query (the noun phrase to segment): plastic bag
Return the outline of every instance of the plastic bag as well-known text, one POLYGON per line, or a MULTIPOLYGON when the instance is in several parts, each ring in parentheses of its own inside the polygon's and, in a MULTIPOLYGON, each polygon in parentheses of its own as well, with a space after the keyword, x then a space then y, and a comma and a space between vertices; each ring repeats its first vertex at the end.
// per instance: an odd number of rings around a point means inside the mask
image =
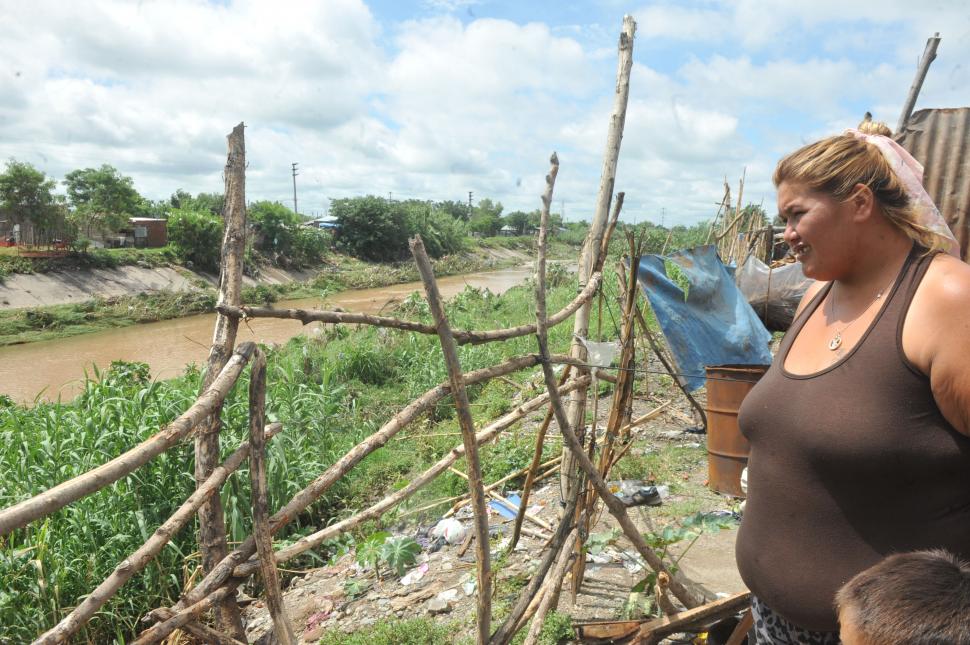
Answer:
POLYGON ((741 293, 770 331, 787 331, 792 322, 796 310, 805 292, 814 280, 803 275, 800 261, 772 268, 754 256, 750 256, 736 273, 736 281, 741 293))

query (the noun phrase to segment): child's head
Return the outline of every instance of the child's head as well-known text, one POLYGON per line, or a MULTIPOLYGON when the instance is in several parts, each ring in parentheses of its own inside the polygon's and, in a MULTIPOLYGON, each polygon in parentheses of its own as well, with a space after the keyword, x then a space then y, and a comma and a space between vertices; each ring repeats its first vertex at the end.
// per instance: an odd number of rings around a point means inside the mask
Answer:
POLYGON ((836 597, 843 645, 970 645, 970 565, 941 550, 934 550, 892 555, 857 575, 841 588, 836 597))

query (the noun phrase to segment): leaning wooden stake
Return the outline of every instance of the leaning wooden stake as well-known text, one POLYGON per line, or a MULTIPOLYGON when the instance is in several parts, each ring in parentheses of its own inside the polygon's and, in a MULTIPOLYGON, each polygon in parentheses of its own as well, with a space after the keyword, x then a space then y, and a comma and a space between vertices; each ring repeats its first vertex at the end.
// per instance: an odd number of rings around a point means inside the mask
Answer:
MULTIPOLYGON (((228 154, 224 174, 225 185, 224 234, 221 256, 221 269, 218 305, 240 306, 241 302, 243 262, 246 232, 245 171, 246 165, 244 123, 239 123, 228 137, 228 154)), ((227 555, 227 546, 224 515, 220 497, 215 495, 199 511, 199 542, 203 571, 209 572, 227 555)), ((221 408, 215 411, 196 436, 195 447, 195 477, 198 487, 208 478, 219 462, 221 421, 221 408)), ((217 314, 213 337, 202 387, 203 391, 226 362, 235 344, 239 319, 217 314)), ((217 627, 240 639, 245 639, 245 632, 238 606, 233 598, 225 600, 217 609, 217 627)))
MULTIPOLYGON (((508 548, 508 553, 512 553, 518 541, 531 493, 540 465, 546 434, 554 413, 551 408, 547 412, 544 419, 537 432, 533 458, 528 470, 520 499, 520 505, 515 520, 512 534, 508 548)), ((560 386, 565 383, 569 376, 571 370, 571 366, 565 366, 559 382, 560 386)))
MULTIPOLYGON (((243 442, 212 474, 179 508, 169 519, 164 522, 144 544, 124 559, 100 585, 88 594, 80 604, 54 627, 36 640, 33 645, 47 645, 64 642, 82 626, 132 577, 146 566, 164 547, 177 532, 192 518, 204 501, 218 491, 232 472, 238 468, 250 453, 250 442, 243 442)), ((265 438, 269 439, 282 429, 282 425, 275 423, 265 429, 265 438)))
MULTIPOLYGON (((633 61, 633 47, 636 23, 632 16, 624 16, 618 47, 618 67, 613 110, 611 114, 598 195, 591 225, 579 264, 579 282, 583 287, 597 265, 601 265, 600 258, 607 226, 624 126, 629 94, 630 77, 633 61)), ((581 392, 570 401, 569 420, 573 427, 582 427, 585 415, 586 395, 581 392)), ((569 450, 564 447, 563 454, 564 459, 561 473, 562 487, 567 491, 576 483, 576 469, 569 450)), ((573 337, 587 338, 589 333, 590 306, 588 302, 578 310, 574 322, 573 337)), ((570 355, 583 361, 586 357, 585 350, 580 342, 574 340, 570 355)))
POLYGON ((281 645, 292 645, 296 642, 291 625, 284 608, 279 578, 274 559, 272 536, 269 531, 268 524, 265 443, 262 432, 265 414, 266 394, 266 360, 263 352, 257 352, 252 365, 249 396, 251 453, 250 458, 250 473, 253 514, 253 534, 266 596, 266 602, 273 622, 274 634, 281 645))
POLYGON ((575 547, 579 542, 577 533, 574 529, 566 543, 566 548, 561 549, 554 569, 543 588, 541 599, 535 609, 530 628, 524 641, 524 645, 535 645, 540 634, 546 615, 550 609, 554 609, 553 602, 558 599, 558 591, 561 587, 571 561, 575 554, 575 547))
POLYGON ((488 643, 490 633, 492 576, 490 565, 488 522, 488 510, 486 505, 477 445, 472 417, 457 352, 457 347, 451 332, 429 258, 419 235, 410 240, 410 247, 425 288, 428 303, 439 335, 465 449, 472 508, 474 515, 474 526, 477 540, 476 549, 478 592, 477 619, 477 644, 484 645, 488 643))
POLYGON ((918 68, 916 76, 910 88, 899 119, 896 130, 897 135, 902 133, 908 122, 912 114, 917 99, 931 63, 936 59, 936 51, 941 39, 938 31, 932 37, 927 40, 926 46, 918 68))
MULTIPOLYGON (((550 361, 545 321, 545 247, 548 222, 548 208, 544 206, 540 225, 539 246, 539 264, 536 291, 537 338, 543 373, 546 385, 561 434, 575 461, 584 472, 611 513, 617 520, 625 534, 650 567, 656 571, 670 574, 661 560, 646 542, 627 514, 622 502, 611 492, 595 466, 586 454, 564 410, 550 361)), ((671 577, 671 591, 688 609, 699 605, 700 601, 679 582, 671 577)), ((554 160, 554 166, 558 171, 558 160, 554 160)), ((548 176, 547 184, 551 183, 548 176)))

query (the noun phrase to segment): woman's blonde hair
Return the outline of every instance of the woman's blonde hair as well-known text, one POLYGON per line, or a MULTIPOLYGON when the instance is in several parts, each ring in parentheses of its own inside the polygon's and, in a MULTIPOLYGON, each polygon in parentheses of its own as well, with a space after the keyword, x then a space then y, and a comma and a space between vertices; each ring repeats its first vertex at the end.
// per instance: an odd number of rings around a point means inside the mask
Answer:
POLYGON ((830 137, 803 147, 780 160, 772 177, 776 187, 785 182, 798 183, 812 190, 825 193, 838 200, 847 200, 858 184, 868 186, 889 221, 917 243, 931 251, 944 250, 949 246, 949 240, 916 221, 910 198, 902 183, 889 165, 879 148, 851 134, 830 137))

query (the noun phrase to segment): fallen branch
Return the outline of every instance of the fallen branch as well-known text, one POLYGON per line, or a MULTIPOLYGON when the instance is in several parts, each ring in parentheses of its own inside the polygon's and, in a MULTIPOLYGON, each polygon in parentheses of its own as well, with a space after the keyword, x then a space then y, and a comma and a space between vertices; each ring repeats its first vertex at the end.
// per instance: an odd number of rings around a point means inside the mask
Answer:
POLYGON ((254 343, 242 343, 209 388, 203 392, 191 407, 163 429, 134 448, 98 467, 35 496, 0 511, 0 537, 22 527, 37 519, 51 514, 77 500, 101 489, 128 475, 184 438, 219 406, 235 383, 256 347, 254 343))
MULTIPOLYGON (((217 311, 224 315, 239 318, 271 318, 300 320, 304 325, 313 322, 320 322, 338 324, 365 324, 431 335, 438 333, 433 326, 393 318, 360 313, 293 309, 277 309, 271 308, 218 306, 217 311)), ((474 345, 507 340, 535 333, 535 326, 527 324, 509 328, 484 331, 453 331, 454 340, 458 345, 470 344, 474 345)), ((594 295, 602 278, 601 273, 595 273, 575 298, 561 310, 549 318, 550 327, 555 326, 565 321, 594 295)))
POLYGON ((664 637, 672 633, 701 627, 712 621, 734 614, 750 604, 751 593, 746 591, 700 606, 673 615, 651 620, 642 624, 639 631, 640 642, 645 644, 656 643, 664 637))

